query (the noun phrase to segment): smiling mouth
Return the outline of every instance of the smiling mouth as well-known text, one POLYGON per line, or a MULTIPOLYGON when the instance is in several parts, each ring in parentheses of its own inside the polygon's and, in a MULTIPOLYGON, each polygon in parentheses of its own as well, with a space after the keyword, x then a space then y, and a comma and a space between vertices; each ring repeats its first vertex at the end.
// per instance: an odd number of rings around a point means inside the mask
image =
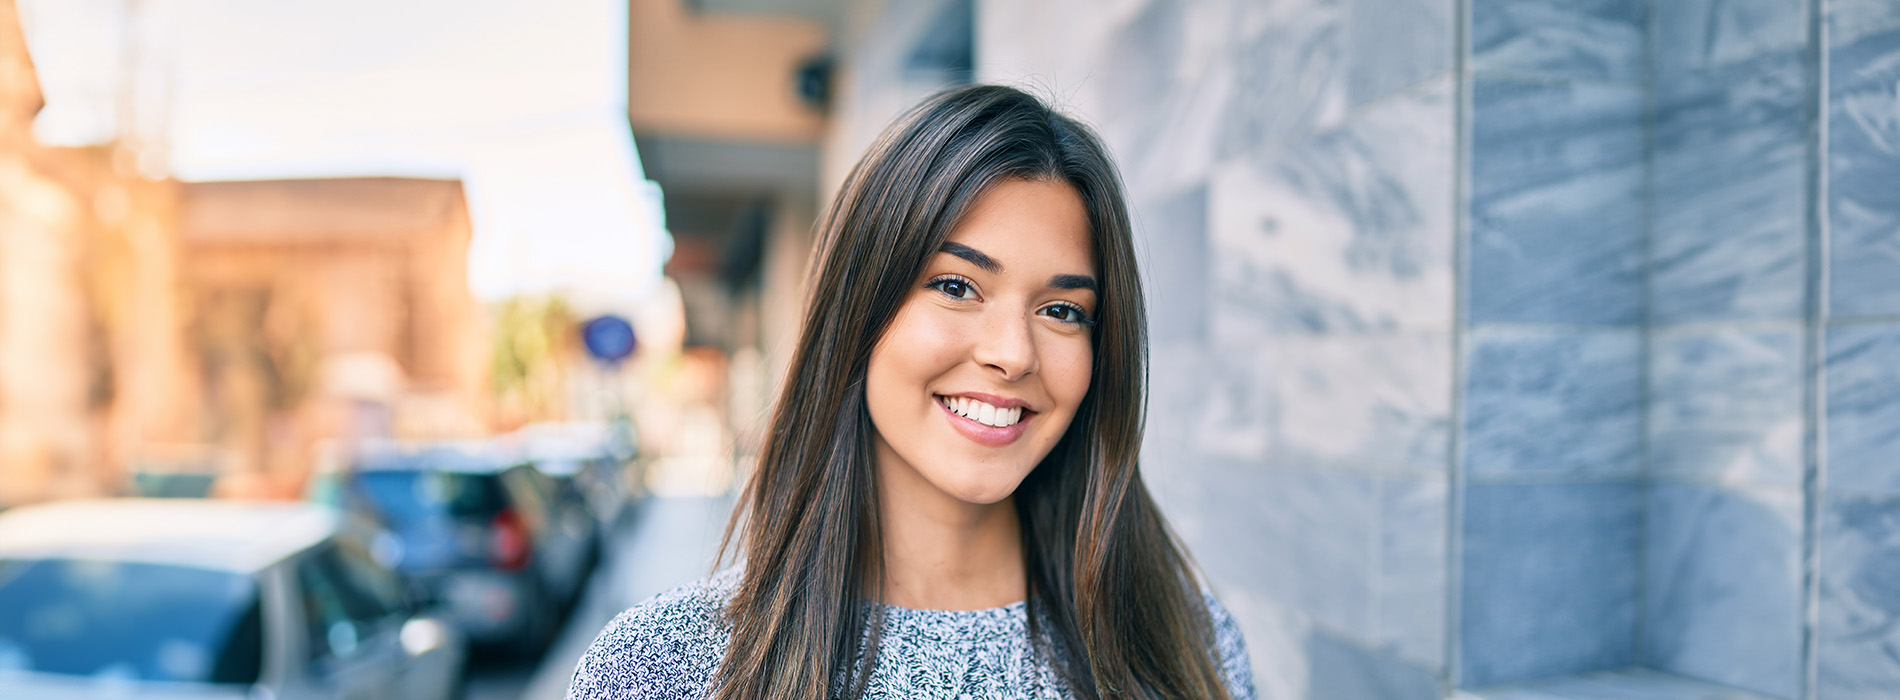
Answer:
POLYGON ((1020 423, 1029 411, 1023 407, 1001 408, 970 397, 958 397, 936 396, 937 402, 950 412, 972 422, 991 428, 1007 428, 1020 423))

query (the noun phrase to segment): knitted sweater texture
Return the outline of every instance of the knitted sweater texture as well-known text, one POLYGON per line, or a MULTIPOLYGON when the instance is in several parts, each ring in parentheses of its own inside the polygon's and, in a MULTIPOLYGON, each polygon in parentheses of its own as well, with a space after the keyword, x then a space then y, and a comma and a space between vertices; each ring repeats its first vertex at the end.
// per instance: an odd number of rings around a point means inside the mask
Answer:
MULTIPOLYGON (((865 700, 993 698, 1051 700, 1072 697, 1066 682, 1029 638, 1026 603, 1020 602, 1003 607, 970 611, 915 610, 886 605, 883 637, 865 696, 865 700)), ((602 631, 577 665, 567 696, 568 700, 697 700, 705 697, 730 640, 730 629, 720 614, 738 584, 739 569, 735 567, 707 579, 660 594, 620 614, 602 631)), ((1233 700, 1253 700, 1255 693, 1245 644, 1232 616, 1208 594, 1223 678, 1233 700)))

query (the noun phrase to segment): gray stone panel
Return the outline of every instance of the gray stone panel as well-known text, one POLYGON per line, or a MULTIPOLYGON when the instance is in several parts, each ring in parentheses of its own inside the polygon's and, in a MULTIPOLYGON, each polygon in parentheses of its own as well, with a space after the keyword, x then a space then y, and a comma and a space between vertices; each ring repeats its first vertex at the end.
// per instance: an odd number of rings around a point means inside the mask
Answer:
POLYGON ((1479 686, 1627 666, 1636 662, 1636 628, 1639 609, 1642 485, 1631 482, 1576 484, 1470 484, 1466 491, 1461 602, 1461 684, 1479 686))
POLYGON ((1900 324, 1838 325, 1829 329, 1827 339, 1827 435, 1828 465, 1827 484, 1831 493, 1846 495, 1900 495, 1900 324))
POLYGON ((1389 477, 1380 479, 1379 512, 1380 535, 1374 596, 1376 633, 1373 640, 1379 648, 1387 648, 1402 659, 1436 670, 1444 666, 1445 619, 1447 595, 1448 485, 1445 476, 1419 478, 1389 477))
POLYGON ((1802 619, 1801 531, 1803 507, 1800 492, 1793 489, 1739 490, 1663 481, 1652 486, 1648 504, 1644 626, 1646 663, 1658 669, 1719 682, 1779 698, 1799 698, 1802 619))
POLYGON ((1472 335, 1466 368, 1466 468, 1474 479, 1513 474, 1561 474, 1592 477, 1636 476, 1642 471, 1643 389, 1641 381, 1642 332, 1635 328, 1594 330, 1560 329, 1481 329, 1472 335))
POLYGON ((1900 696, 1900 641, 1900 499, 1831 498, 1824 511, 1819 556, 1823 563, 1820 593, 1819 666, 1819 700, 1886 700, 1900 696))
POLYGON ((1308 649, 1310 688, 1308 697, 1317 700, 1435 700, 1439 699, 1437 678, 1434 672, 1405 662, 1386 654, 1368 651, 1352 643, 1316 632, 1310 640, 1308 649))
POLYGON ((1469 694, 1479 700, 1779 700, 1736 688, 1641 668, 1631 668, 1578 675, 1514 685, 1471 690, 1469 694))
POLYGON ((1575 81, 1529 81, 1481 78, 1474 86, 1471 167, 1469 306, 1472 322, 1603 324, 1639 324, 1643 318, 1643 273, 1644 101, 1641 87, 1575 81))
POLYGON ((1198 505, 1210 513, 1220 513, 1224 531, 1196 543, 1195 556, 1211 577, 1242 589, 1246 595, 1273 601, 1312 620, 1317 625, 1358 638, 1370 638, 1378 500, 1375 479, 1366 475, 1329 470, 1223 464, 1208 468, 1198 505))
POLYGON ((1448 72, 1453 58, 1453 26, 1456 4, 1445 0, 1346 0, 1346 23, 1345 44, 1350 54, 1347 81, 1348 102, 1355 106, 1376 100, 1407 87, 1448 72))
MULTIPOLYGON (((1875 16, 1830 41, 1829 52, 1828 138, 1827 151, 1831 313, 1836 317, 1900 314, 1900 183, 1900 87, 1900 27, 1874 32, 1868 26, 1880 27, 1875 16)), ((1848 2, 1830 12, 1874 11, 1867 2, 1848 2)))
POLYGON ((1269 459, 1276 464, 1349 469, 1368 468, 1443 473, 1448 465, 1452 361, 1450 334, 1441 332, 1278 337, 1260 346, 1221 344, 1213 363, 1231 382, 1210 393, 1197 444, 1229 458, 1269 459))
POLYGON ((1473 0, 1471 4, 1472 60, 1479 71, 1540 75, 1633 83, 1644 78, 1644 50, 1648 4, 1643 0, 1473 0))
POLYGON ((1695 1, 1658 3, 1658 32, 1669 40, 1657 42, 1656 117, 1653 146, 1652 318, 1659 323, 1740 319, 1800 319, 1804 315, 1809 118, 1805 104, 1813 92, 1808 80, 1805 11, 1800 2, 1719 2, 1695 1))
POLYGON ((1803 363, 1805 331, 1795 324, 1772 330, 1700 327, 1652 328, 1648 421, 1650 470, 1660 476, 1745 481, 1799 489, 1802 482, 1803 407, 1805 388, 1803 363))
POLYGON ((1139 208, 1135 214, 1137 229, 1136 241, 1148 294, 1149 327, 1152 341, 1158 342, 1202 340, 1207 336, 1208 309, 1210 298, 1207 271, 1212 264, 1208 254, 1208 199, 1206 186, 1196 186, 1163 199, 1151 206, 1139 208))
POLYGON ((1338 0, 1294 0, 1284 3, 1236 3, 1242 9, 1234 21, 1235 35, 1231 48, 1231 90, 1218 140, 1219 152, 1231 154, 1260 154, 1270 152, 1299 133, 1326 130, 1340 123, 1347 113, 1345 34, 1341 26, 1342 7, 1338 0))
POLYGON ((1452 183, 1445 175, 1454 162, 1452 84, 1442 78, 1369 107, 1339 129, 1304 138, 1282 154, 1263 163, 1244 159, 1214 172, 1209 192, 1214 242, 1214 332, 1226 340, 1254 339, 1276 334, 1449 327, 1452 319, 1452 183))

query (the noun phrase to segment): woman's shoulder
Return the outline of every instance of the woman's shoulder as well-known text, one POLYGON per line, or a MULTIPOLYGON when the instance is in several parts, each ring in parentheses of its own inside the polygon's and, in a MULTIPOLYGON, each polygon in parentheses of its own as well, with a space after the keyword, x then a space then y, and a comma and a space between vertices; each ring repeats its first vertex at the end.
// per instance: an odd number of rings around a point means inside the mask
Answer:
POLYGON ((702 698, 724 654, 730 630, 721 617, 737 583, 738 572, 735 568, 655 596, 619 614, 604 628, 578 662, 566 696, 570 700, 590 700, 596 698, 702 698))
POLYGON ((1250 658, 1244 638, 1234 617, 1220 602, 1210 590, 1204 588, 1202 594, 1211 619, 1222 677, 1226 683, 1230 696, 1236 700, 1250 700, 1256 696, 1250 658))

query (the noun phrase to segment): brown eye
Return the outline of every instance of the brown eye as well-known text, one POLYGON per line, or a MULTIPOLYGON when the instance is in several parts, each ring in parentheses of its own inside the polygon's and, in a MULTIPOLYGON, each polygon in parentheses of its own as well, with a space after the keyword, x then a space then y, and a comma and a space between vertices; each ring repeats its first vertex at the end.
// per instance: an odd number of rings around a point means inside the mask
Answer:
POLYGON ((927 285, 952 298, 961 300, 973 297, 973 291, 967 281, 954 277, 942 277, 933 280, 927 285))
POLYGON ((1064 323, 1081 326, 1095 326, 1095 321, 1079 306, 1067 303, 1060 303, 1045 307, 1041 311, 1042 315, 1048 316, 1064 323))

